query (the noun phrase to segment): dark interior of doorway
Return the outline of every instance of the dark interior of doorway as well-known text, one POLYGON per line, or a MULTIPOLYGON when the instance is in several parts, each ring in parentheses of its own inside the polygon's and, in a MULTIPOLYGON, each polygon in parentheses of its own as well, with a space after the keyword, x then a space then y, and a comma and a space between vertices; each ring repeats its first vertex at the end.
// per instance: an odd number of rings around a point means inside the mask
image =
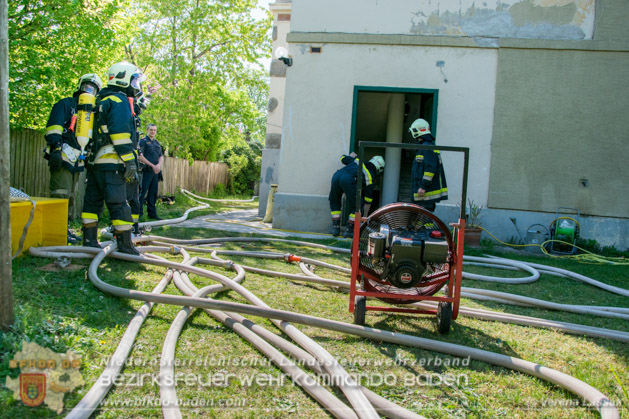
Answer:
MULTIPOLYGON (((436 137, 435 91, 419 91, 405 92, 397 90, 393 91, 382 91, 358 90, 355 112, 355 121, 353 143, 353 151, 358 152, 358 143, 363 141, 386 142, 389 97, 393 94, 404 94, 405 100, 403 130, 403 143, 416 143, 408 130, 413 121, 418 118, 422 118, 429 122, 432 132, 436 137)), ((398 202, 411 202, 411 170, 414 154, 413 150, 403 150, 401 160, 398 202)), ((379 192, 382 186, 382 174, 378 180, 377 192, 372 205, 372 210, 379 208, 379 192)), ((385 153, 376 149, 368 149, 366 160, 377 154, 385 153)))

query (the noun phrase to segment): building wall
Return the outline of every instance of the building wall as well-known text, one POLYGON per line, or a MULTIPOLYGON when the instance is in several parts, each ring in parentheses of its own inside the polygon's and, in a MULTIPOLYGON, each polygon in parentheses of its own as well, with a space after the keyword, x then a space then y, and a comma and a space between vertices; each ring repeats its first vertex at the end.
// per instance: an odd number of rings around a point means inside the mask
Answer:
MULTIPOLYGON (((518 43, 513 43, 513 47, 500 48, 499 56, 495 120, 488 205, 493 208, 522 209, 531 211, 554 212, 559 206, 578 208, 582 214, 610 217, 629 217, 629 168, 626 149, 629 138, 629 94, 619 94, 618 89, 629 80, 629 55, 626 51, 596 50, 518 48, 518 43)), ((554 47, 573 48, 574 46, 554 42, 554 47)))
POLYGON ((490 0, 481 2, 473 0, 442 0, 424 1, 410 0, 380 1, 346 0, 340 2, 336 0, 321 0, 313 1, 295 0, 293 31, 310 32, 431 35, 503 38, 568 39, 592 39, 596 7, 596 0, 490 0))
POLYGON ((268 196, 272 184, 277 184, 279 175, 280 155, 280 150, 282 143, 282 123, 285 99, 286 65, 278 59, 277 54, 278 48, 287 48, 286 36, 290 29, 291 9, 291 1, 279 1, 269 5, 274 17, 272 33, 272 44, 273 54, 269 72, 270 77, 269 94, 269 103, 267 113, 267 125, 265 145, 262 155, 258 214, 263 217, 266 212, 268 196))
MULTIPOLYGON (((627 118, 621 114, 628 108, 627 55, 629 48, 629 4, 624 0, 518 0, 478 2, 463 0, 374 2, 321 0, 316 2, 293 0, 291 27, 287 40, 295 64, 287 70, 279 180, 274 227, 325 231, 330 224, 327 203, 330 176, 340 166, 337 155, 347 151, 353 134, 351 92, 355 86, 435 89, 438 93, 437 144, 470 147, 469 196, 477 203, 491 206, 484 221, 491 231, 504 239, 514 235, 512 217, 530 224, 551 222, 559 205, 581 209, 582 234, 603 244, 629 248, 629 218, 625 186, 626 168, 627 118), (321 54, 310 53, 310 46, 321 47, 321 54), (558 154, 567 150, 569 157, 558 154)), ((452 214, 459 198, 460 160, 444 155, 452 198, 438 207, 437 214, 452 214)))
MULTIPOLYGON (((477 48, 473 45, 448 48, 409 45, 392 36, 374 36, 371 43, 356 44, 350 35, 334 43, 320 42, 319 35, 291 34, 289 48, 294 61, 287 78, 279 186, 275 202, 278 207, 285 201, 294 208, 284 217, 279 213, 274 213, 274 226, 289 228, 301 212, 310 212, 299 201, 317 195, 322 202, 319 206, 326 208, 331 175, 341 167, 339 156, 350 151, 352 129, 353 95, 355 85, 397 89, 437 89, 439 97, 437 144, 447 146, 473 147, 469 163, 475 167, 475 178, 470 179, 467 192, 486 203, 487 198, 491 135, 493 123, 497 53, 496 49, 477 48), (310 45, 323 45, 320 54, 310 53, 310 45), (444 62, 444 67, 437 67, 437 61, 444 62), (395 63, 395 66, 383 66, 383 63, 395 63)), ((460 155, 444 153, 443 158, 448 170, 450 196, 449 203, 456 206, 460 201, 463 161, 460 155)), ((315 218, 309 217, 308 227, 325 232, 330 222, 329 208, 315 218)), ((386 141, 386 138, 372 138, 377 141, 386 141)))

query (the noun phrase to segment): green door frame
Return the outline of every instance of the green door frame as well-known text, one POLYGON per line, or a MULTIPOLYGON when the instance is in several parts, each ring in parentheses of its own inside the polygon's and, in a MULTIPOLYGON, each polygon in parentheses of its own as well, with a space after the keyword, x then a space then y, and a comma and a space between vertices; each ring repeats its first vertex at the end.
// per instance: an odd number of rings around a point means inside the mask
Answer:
POLYGON ((391 93, 432 94, 433 98, 432 111, 432 116, 429 122, 433 134, 436 138, 437 132, 437 125, 438 93, 438 89, 399 88, 394 87, 374 86, 361 86, 355 85, 353 93, 353 98, 352 119, 350 143, 348 153, 355 149, 356 122, 357 114, 358 97, 360 92, 372 92, 391 93))

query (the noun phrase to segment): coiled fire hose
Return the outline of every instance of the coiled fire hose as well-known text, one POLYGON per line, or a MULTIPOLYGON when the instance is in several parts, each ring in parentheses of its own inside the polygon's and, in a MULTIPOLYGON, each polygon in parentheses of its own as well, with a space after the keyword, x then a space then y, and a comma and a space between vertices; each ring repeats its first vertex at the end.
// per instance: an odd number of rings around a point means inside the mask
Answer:
MULTIPOLYGON (((164 266, 169 269, 158 287, 151 293, 130 290, 114 287, 101 281, 97 274, 97 269, 102 260, 115 249, 115 244, 110 244, 103 250, 75 247, 31 248, 31 254, 41 256, 56 257, 60 254, 87 257, 93 257, 94 253, 98 253, 90 265, 89 276, 93 284, 101 290, 120 297, 137 299, 148 302, 139 310, 144 310, 144 317, 155 302, 178 305, 185 307, 194 307, 217 311, 220 310, 229 312, 224 319, 228 324, 251 324, 250 330, 257 327, 233 312, 249 314, 297 323, 301 323, 369 338, 377 340, 424 348, 457 356, 469 356, 473 358, 530 374, 554 383, 571 391, 587 400, 598 409, 602 417, 618 418, 618 411, 602 393, 581 381, 562 373, 524 360, 490 352, 437 341, 323 319, 311 316, 249 305, 217 301, 199 297, 213 291, 204 289, 200 293, 187 283, 185 271, 216 280, 233 290, 248 292, 233 280, 190 265, 201 262, 205 263, 210 260, 195 258, 189 259, 186 250, 213 253, 213 257, 222 252, 189 246, 223 242, 233 240, 215 239, 196 241, 182 241, 186 249, 180 249, 173 246, 145 246, 138 248, 145 252, 162 251, 178 252, 185 256, 183 263, 170 262, 164 259, 115 254, 114 256, 125 260, 164 266), (158 294, 162 283, 166 286, 171 276, 175 278, 176 284, 186 295, 198 293, 196 297, 188 297, 158 294)), ((383 410, 374 399, 365 393, 365 389, 358 386, 355 390, 367 396, 365 400, 358 395, 354 407, 361 417, 373 416, 372 402, 377 412, 390 415, 383 410)), ((88 417, 104 398, 108 389, 101 389, 101 394, 90 403, 86 400, 94 388, 92 388, 70 414, 70 417, 88 417), (94 408, 85 408, 88 404, 94 408)), ((627 333, 583 326, 596 336, 610 337, 600 331, 606 331, 622 338, 617 340, 627 340, 627 333)), ((114 356, 116 357, 121 347, 130 348, 135 338, 132 333, 126 333, 114 356)), ((610 313, 622 313, 627 309, 610 307, 599 307, 592 310, 610 313)), ((346 407, 336 404, 340 417, 350 417, 354 414, 346 407)), ((315 279, 317 275, 305 273, 304 275, 287 274, 289 279, 304 278, 315 279)), ((327 285, 337 288, 343 288, 342 281, 324 280, 327 285)), ((487 315, 486 311, 469 309, 471 315, 481 316, 487 315)), ((261 257, 278 257, 267 252, 249 252, 261 257)), ((177 244, 176 240, 155 237, 150 239, 143 237, 141 241, 160 240, 167 240, 177 244)), ((294 355, 295 360, 311 356, 302 351, 300 355, 294 355)), ((172 400, 172 393, 168 396, 168 389, 164 389, 164 400, 172 400)), ((520 316, 517 320, 523 322, 530 318, 520 316)), ((478 290, 470 289, 477 296, 483 294, 478 290)), ((171 350, 165 347, 164 352, 175 355, 171 350)), ((248 269, 234 264, 234 269, 248 269)), ((139 330, 138 321, 131 323, 139 330)), ((494 296, 489 298, 504 298, 506 295, 494 296)), ((173 326, 173 337, 178 326, 173 326)), ((312 245, 306 242, 298 242, 302 245, 312 245)), ((404 412, 405 408, 392 408, 404 412)), ((324 363, 320 358, 317 365, 324 363)), ((347 252, 346 248, 336 250, 347 252)), ((490 259, 485 259, 486 263, 491 263, 490 259)), ((526 300, 525 304, 534 303, 526 300)), ((581 325, 570 325, 575 328, 581 325)), ((316 372, 318 367, 312 367, 316 372)), ((309 263, 317 261, 308 260, 309 263)), ((347 268, 337 267, 342 270, 347 268)))
MULTIPOLYGON (((456 356, 468 357, 533 375, 551 382, 577 394, 587 400, 601 412, 602 417, 618 417, 618 411, 605 396, 592 387, 566 374, 524 360, 473 348, 375 329, 343 323, 301 314, 236 303, 225 302, 208 299, 170 295, 160 295, 115 287, 101 281, 97 274, 97 267, 107 255, 113 251, 115 245, 111 244, 99 252, 90 265, 89 276, 93 284, 102 291, 121 297, 146 301, 242 313, 315 326, 377 340, 423 348, 456 356)), ((116 255, 122 259, 168 267, 214 279, 233 290, 242 288, 229 279, 202 269, 179 263, 156 259, 126 255, 116 255)), ((70 249, 62 247, 46 249, 38 249, 44 253, 48 251, 53 253, 70 249)), ((72 251, 85 252, 83 248, 73 246, 72 251)))

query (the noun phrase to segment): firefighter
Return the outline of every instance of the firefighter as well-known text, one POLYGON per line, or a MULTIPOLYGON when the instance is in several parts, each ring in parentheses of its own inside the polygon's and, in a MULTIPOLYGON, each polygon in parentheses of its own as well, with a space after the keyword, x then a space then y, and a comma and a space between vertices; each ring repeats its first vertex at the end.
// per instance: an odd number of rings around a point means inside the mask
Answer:
MULTIPOLYGON (((360 162, 357 158, 357 154, 353 152, 349 155, 343 155, 340 160, 345 166, 334 173, 331 182, 331 188, 329 196, 330 207, 333 224, 332 234, 336 237, 340 235, 341 206, 343 193, 345 193, 347 205, 351 212, 349 215, 348 224, 343 236, 345 238, 353 238, 356 202, 356 198, 357 176, 360 162)), ((384 159, 380 156, 374 156, 367 163, 360 165, 363 173, 362 182, 363 202, 360 204, 363 209, 362 214, 368 215, 373 199, 373 193, 375 186, 376 176, 383 171, 385 164, 384 159)))
MULTIPOLYGON (((412 200, 416 203, 429 211, 434 212, 437 203, 448 198, 447 184, 441 157, 439 150, 417 150, 417 151, 412 167, 411 182, 412 200)), ((435 146, 435 139, 431 133, 428 122, 423 119, 417 119, 411 125, 409 129, 413 138, 417 140, 420 144, 430 146, 435 146)))
POLYGON ((129 62, 120 62, 111 66, 108 71, 108 84, 100 93, 96 101, 97 111, 94 139, 87 167, 87 181, 82 218, 84 234, 83 246, 100 247, 97 240, 98 220, 102 212, 104 202, 107 206, 120 252, 136 255, 140 255, 132 241, 133 218, 127 199, 127 182, 137 182, 137 158, 133 143, 136 130, 133 112, 133 99, 142 95, 141 83, 146 79, 139 68, 129 62))
MULTIPOLYGON (((139 226, 140 211, 141 213, 139 198, 139 189, 141 182, 141 168, 142 164, 138 158, 138 176, 132 181, 127 182, 126 191, 127 200, 131 210, 133 222, 132 234, 139 235, 141 234, 139 226)), ((140 98, 134 98, 133 109, 134 126, 135 128, 132 138, 133 147, 136 151, 136 155, 139 159, 139 144, 141 121, 139 116, 146 107, 146 101, 140 100, 144 97, 140 98)))
MULTIPOLYGON (((80 159, 81 148, 76 139, 75 130, 77 118, 79 96, 84 92, 95 96, 102 87, 101 79, 95 74, 90 73, 80 77, 77 89, 71 97, 61 99, 53 106, 46 126, 45 137, 47 144, 44 156, 48 161, 50 172, 50 196, 54 198, 68 199, 68 220, 72 221, 76 216, 76 206, 78 177, 84 169, 84 160, 80 159)), ((79 242, 79 238, 68 230, 68 243, 74 244, 79 242)))

